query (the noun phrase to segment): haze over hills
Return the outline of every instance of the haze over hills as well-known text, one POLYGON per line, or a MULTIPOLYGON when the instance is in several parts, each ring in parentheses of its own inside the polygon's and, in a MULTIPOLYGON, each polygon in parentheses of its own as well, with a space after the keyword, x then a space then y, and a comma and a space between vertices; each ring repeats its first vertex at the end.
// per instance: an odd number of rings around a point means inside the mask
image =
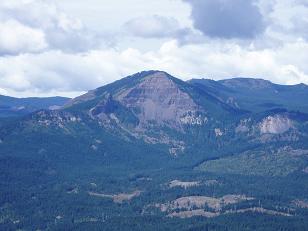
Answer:
POLYGON ((23 98, 17 98, 6 96, 0 95, 0 117, 20 116, 42 109, 58 109, 66 103, 70 98, 62 97, 55 97, 39 98, 35 97, 23 98))
POLYGON ((158 226, 162 229, 170 227, 181 230, 199 227, 212 227, 217 230, 254 228, 264 230, 255 226, 258 221, 274 229, 285 227, 295 230, 307 229, 308 161, 308 103, 308 87, 304 85, 282 86, 264 80, 239 78, 218 81, 195 79, 185 82, 162 71, 145 71, 127 77, 89 92, 68 101, 58 110, 39 110, 13 120, 1 122, 0 129, 1 206, 1 225, 8 229, 47 229, 80 229, 84 227, 98 229, 104 225, 107 230, 128 228, 134 230, 156 230, 158 226))

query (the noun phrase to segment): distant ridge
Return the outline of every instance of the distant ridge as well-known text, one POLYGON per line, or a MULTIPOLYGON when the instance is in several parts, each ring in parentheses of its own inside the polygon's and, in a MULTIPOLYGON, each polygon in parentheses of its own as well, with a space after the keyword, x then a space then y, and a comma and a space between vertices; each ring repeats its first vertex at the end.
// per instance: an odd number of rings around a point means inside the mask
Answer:
POLYGON ((0 117, 19 116, 23 115, 42 109, 57 109, 63 106, 70 98, 55 96, 57 97, 45 97, 41 98, 39 97, 17 98, 8 96, 0 95, 0 117))

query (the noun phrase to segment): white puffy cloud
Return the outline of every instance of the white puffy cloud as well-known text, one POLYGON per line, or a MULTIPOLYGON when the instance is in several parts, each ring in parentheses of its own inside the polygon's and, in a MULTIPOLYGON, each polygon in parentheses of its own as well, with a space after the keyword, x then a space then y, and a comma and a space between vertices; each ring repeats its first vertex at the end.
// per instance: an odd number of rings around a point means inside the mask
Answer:
POLYGON ((308 2, 304 0, 283 0, 275 1, 267 8, 263 7, 266 5, 265 0, 260 0, 260 5, 264 10, 264 14, 267 19, 269 25, 268 32, 269 35, 278 38, 284 42, 289 41, 295 40, 300 38, 308 40, 308 2))
POLYGON ((121 51, 110 49, 92 51, 76 54, 59 51, 48 51, 38 54, 23 54, 18 56, 4 57, 0 58, 0 89, 5 89, 10 93, 17 95, 26 95, 30 92, 40 95, 47 95, 54 94, 71 96, 103 85, 133 73, 144 70, 155 69, 163 70, 183 79, 189 79, 193 77, 219 79, 239 76, 265 78, 280 84, 293 84, 303 82, 308 84, 308 68, 306 64, 308 57, 308 48, 308 44, 303 41, 287 44, 281 48, 274 50, 269 49, 259 50, 247 50, 236 44, 222 45, 216 42, 205 44, 195 44, 180 46, 176 40, 172 40, 163 44, 158 51, 143 52, 131 48, 121 51), (297 56, 295 60, 290 57, 297 56))
POLYGON ((69 52, 77 52, 91 49, 100 45, 100 41, 92 31, 87 30, 80 20, 70 17, 58 9, 57 6, 50 1, 44 0, 3 0, 0 4, 1 46, 2 53, 12 54, 16 53, 33 52, 41 51, 45 48, 54 49, 60 49, 69 52))
POLYGON ((0 22, 0 54, 16 54, 22 52, 37 52, 42 50, 48 47, 48 45, 45 39, 45 34, 39 29, 35 29, 26 26, 14 20, 9 20, 4 22, 0 22))

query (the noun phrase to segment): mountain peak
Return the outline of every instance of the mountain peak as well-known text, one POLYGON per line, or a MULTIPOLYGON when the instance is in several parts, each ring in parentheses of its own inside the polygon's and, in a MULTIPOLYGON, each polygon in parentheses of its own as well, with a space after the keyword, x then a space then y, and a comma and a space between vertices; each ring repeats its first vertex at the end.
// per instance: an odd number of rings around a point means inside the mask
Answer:
POLYGON ((159 70, 148 70, 144 71, 141 71, 129 76, 129 77, 138 76, 142 78, 149 76, 151 76, 155 74, 159 74, 164 75, 167 77, 168 76, 170 76, 167 72, 159 70))
POLYGON ((245 87, 243 88, 254 89, 263 89, 271 87, 273 84, 273 83, 267 80, 261 79, 248 78, 238 77, 239 78, 235 78, 223 80, 218 81, 221 83, 225 86, 232 88, 245 87))
POLYGON ((166 72, 158 70, 152 70, 148 71, 145 71, 139 72, 135 74, 129 76, 120 80, 121 81, 126 80, 124 79, 128 79, 133 82, 135 81, 133 80, 143 81, 151 79, 155 79, 155 81, 171 79, 172 77, 171 75, 166 72))
POLYGON ((123 82, 123 80, 136 81, 136 80, 141 81, 144 79, 148 78, 152 78, 152 77, 156 78, 158 76, 162 78, 170 78, 171 76, 171 75, 164 71, 158 70, 148 70, 146 71, 141 71, 134 74, 128 76, 117 81, 115 82, 119 82, 119 81, 123 82))
POLYGON ((158 80, 159 79, 164 79, 169 78, 170 75, 167 73, 163 71, 151 71, 149 74, 144 77, 144 78, 148 79, 149 78, 153 78, 158 80))
POLYGON ((176 123, 181 121, 187 112, 195 112, 198 108, 198 107, 191 97, 186 92, 182 91, 179 87, 170 77, 166 72, 158 71, 146 76, 142 79, 142 81, 133 87, 120 92, 116 95, 116 99, 124 106, 133 110, 138 109, 138 116, 141 123, 145 123, 148 121, 155 121, 159 123, 172 121, 176 123))

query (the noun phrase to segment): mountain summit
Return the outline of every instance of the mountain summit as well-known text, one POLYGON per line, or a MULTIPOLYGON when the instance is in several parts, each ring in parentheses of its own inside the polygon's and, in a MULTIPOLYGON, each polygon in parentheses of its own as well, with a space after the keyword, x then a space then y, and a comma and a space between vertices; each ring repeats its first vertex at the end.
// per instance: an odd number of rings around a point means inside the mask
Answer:
POLYGON ((180 87, 170 76, 163 72, 156 72, 143 78, 137 85, 119 92, 115 95, 115 99, 128 108, 135 111, 141 125, 143 125, 151 121, 155 121, 159 124, 167 123, 174 124, 185 122, 185 117, 189 114, 197 114, 201 109, 194 101, 190 95, 183 90, 180 89, 180 87))
POLYGON ((103 117, 116 111, 110 111, 111 103, 120 104, 112 109, 115 110, 120 106, 131 111, 138 121, 139 125, 143 127, 150 123, 154 123, 158 125, 168 125, 177 127, 181 124, 202 124, 202 118, 200 121, 200 115, 217 113, 221 115, 228 110, 232 111, 233 109, 217 98, 208 94, 181 80, 173 77, 165 72, 159 71, 146 71, 130 76, 116 82, 91 91, 84 95, 74 99, 66 106, 69 107, 83 104, 86 102, 91 105, 89 109, 94 116, 103 117), (109 106, 109 110, 105 109, 109 106))
POLYGON ((201 105, 197 104, 187 90, 187 83, 174 78, 164 72, 158 71, 154 72, 145 72, 135 75, 129 77, 107 86, 90 92, 85 95, 72 100, 71 104, 76 105, 76 103, 85 102, 83 99, 94 101, 96 101, 89 109, 89 113, 93 116, 103 120, 108 118, 117 121, 117 113, 120 113, 121 108, 129 111, 134 120, 138 121, 138 127, 143 128, 147 127, 149 123, 159 125, 168 125, 178 128, 181 124, 192 123, 202 123, 199 116, 204 110, 201 105), (132 80, 129 85, 124 84, 128 80, 132 80))

